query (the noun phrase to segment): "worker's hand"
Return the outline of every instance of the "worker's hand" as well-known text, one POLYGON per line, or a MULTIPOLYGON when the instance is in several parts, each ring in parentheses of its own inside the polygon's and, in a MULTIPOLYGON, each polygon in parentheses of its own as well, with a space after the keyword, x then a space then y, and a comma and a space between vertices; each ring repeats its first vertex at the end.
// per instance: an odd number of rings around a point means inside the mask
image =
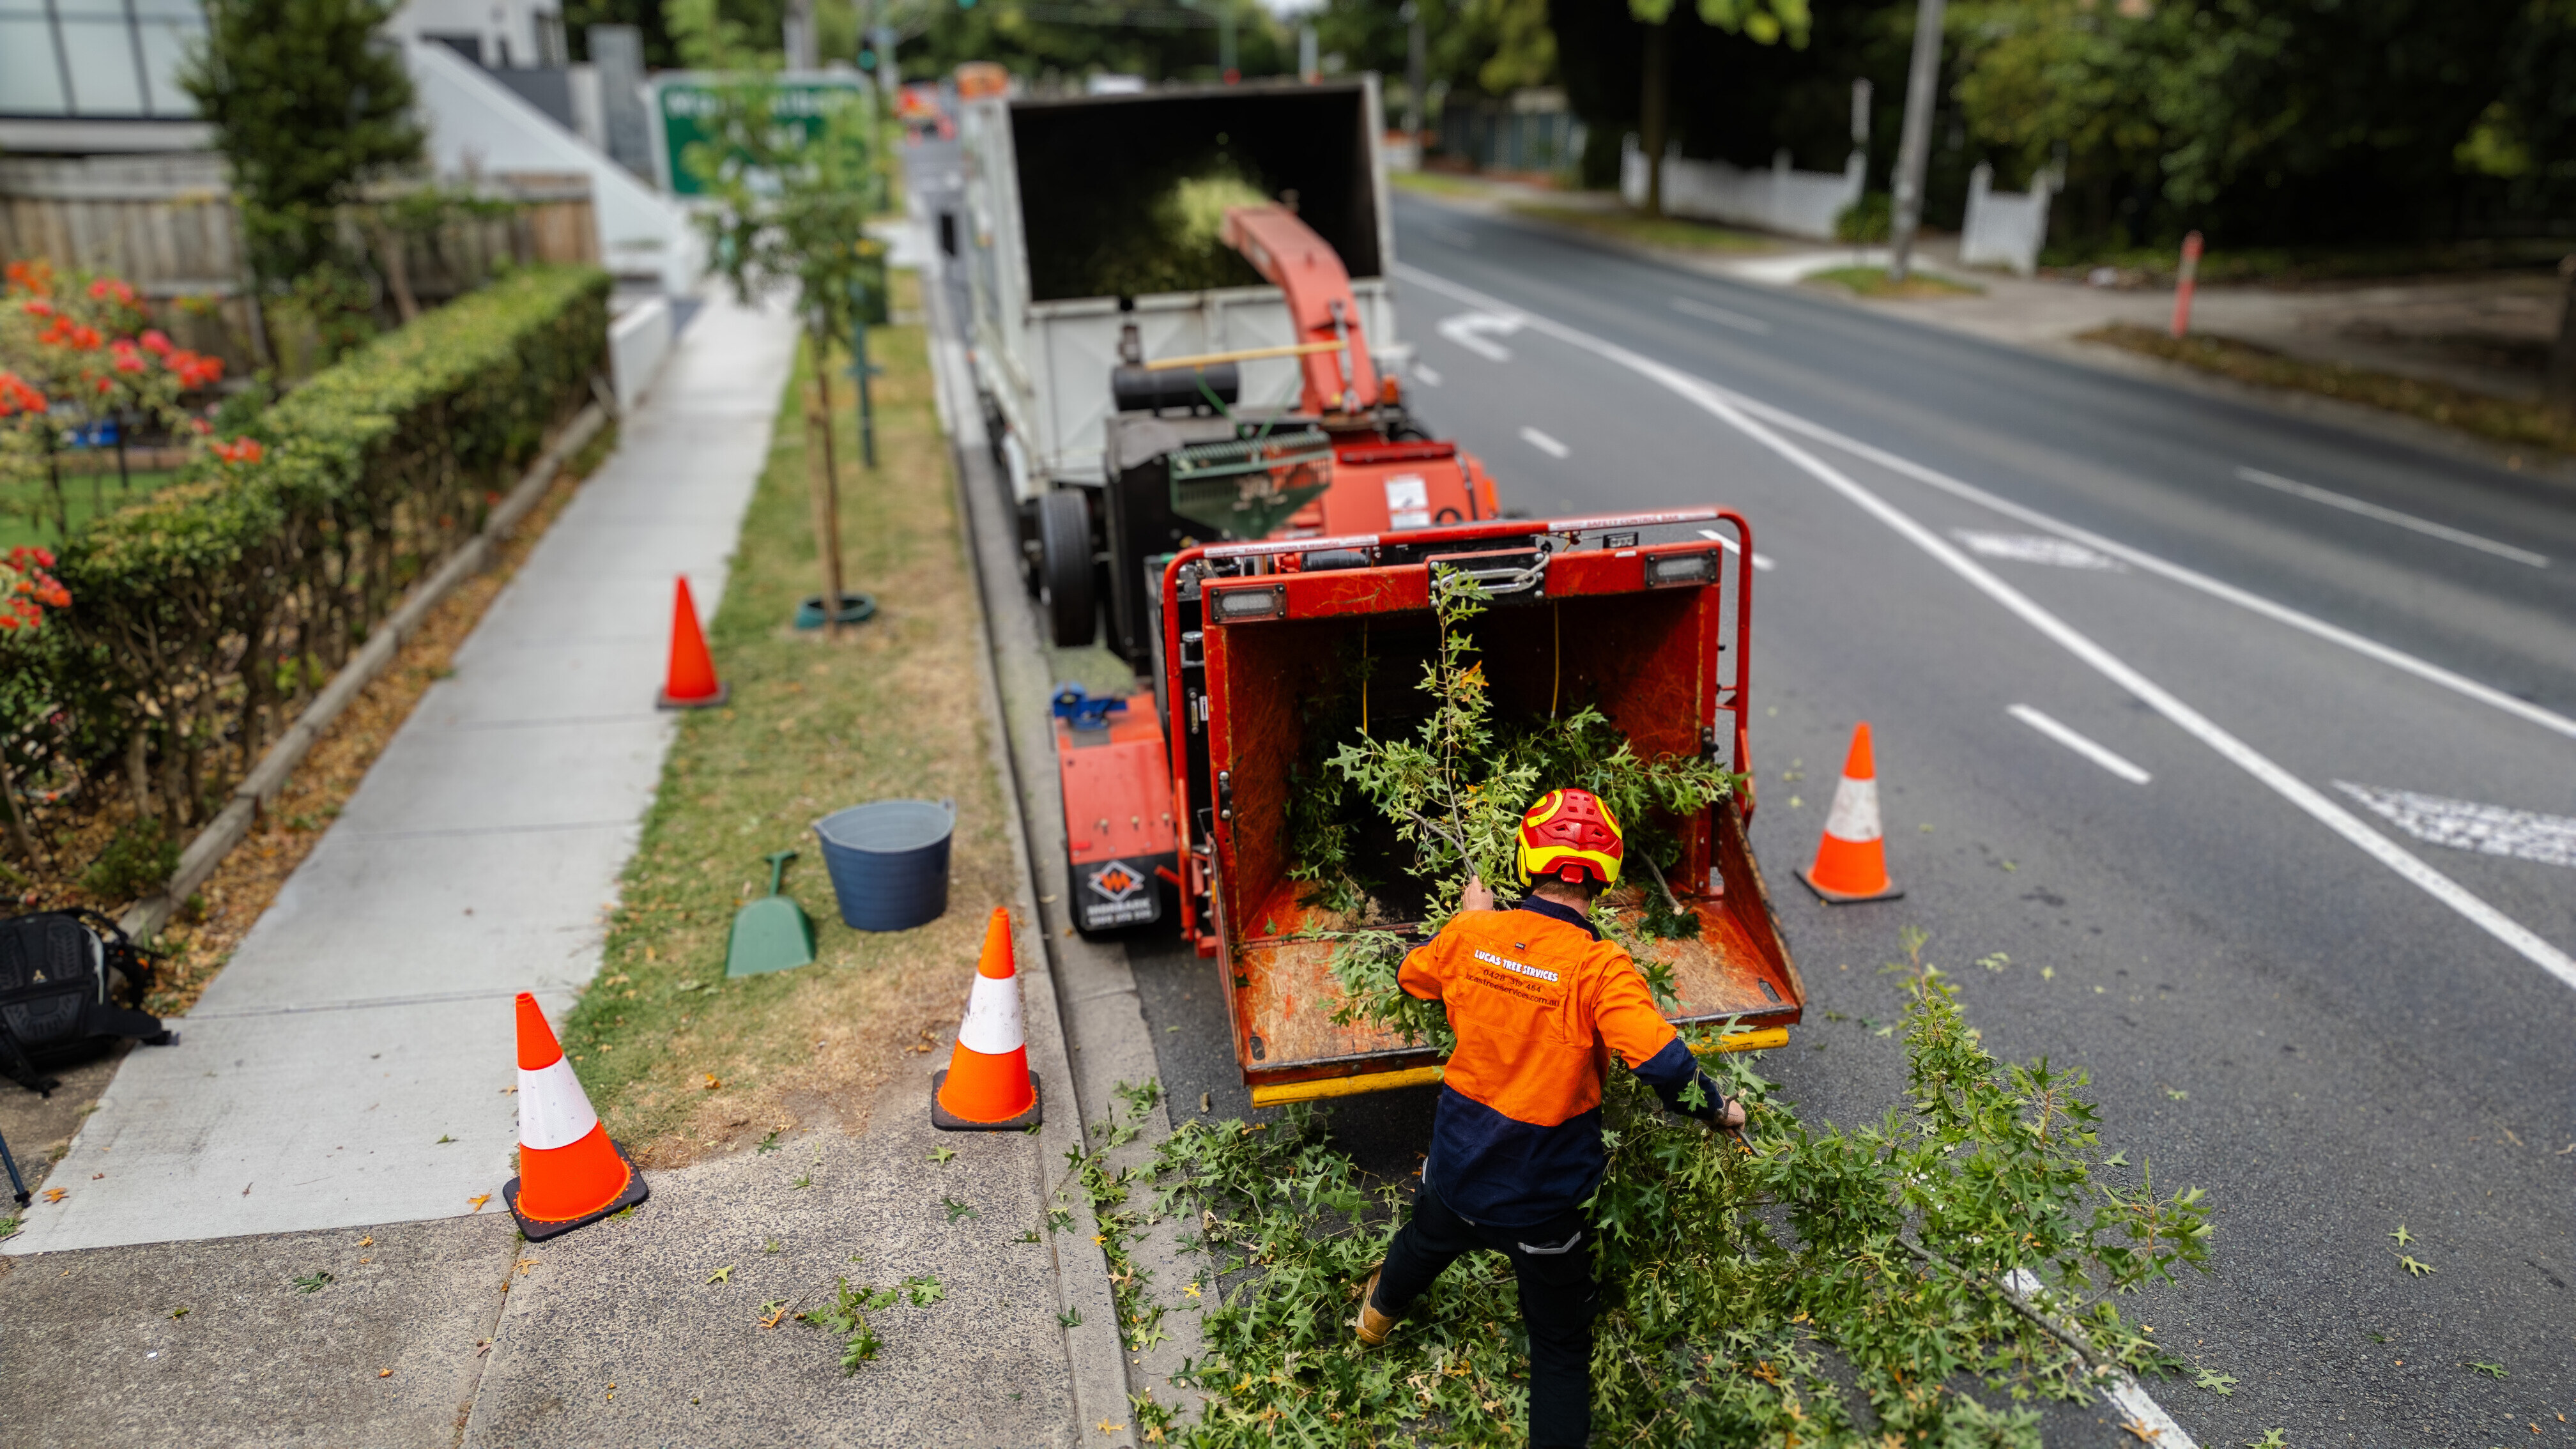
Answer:
POLYGON ((1741 1128, 1747 1120, 1745 1108, 1740 1100, 1727 1099, 1724 1104, 1724 1110, 1719 1114, 1718 1123, 1725 1128, 1741 1128))
POLYGON ((1492 891, 1484 885, 1479 876, 1472 876, 1462 891, 1459 907, 1460 911, 1490 911, 1494 909, 1495 903, 1492 891))

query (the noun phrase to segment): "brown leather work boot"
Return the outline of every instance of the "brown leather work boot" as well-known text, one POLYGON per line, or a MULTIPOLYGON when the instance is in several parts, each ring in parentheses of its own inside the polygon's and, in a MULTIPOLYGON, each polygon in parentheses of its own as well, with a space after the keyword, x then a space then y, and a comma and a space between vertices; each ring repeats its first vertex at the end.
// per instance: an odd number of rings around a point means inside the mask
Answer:
POLYGON ((1397 1322, 1396 1318, 1379 1311, 1374 1303, 1374 1292, 1384 1265, 1382 1261, 1377 1267, 1373 1268, 1361 1287, 1361 1304, 1355 1327, 1358 1336, 1364 1345, 1375 1347, 1383 1345, 1397 1322))

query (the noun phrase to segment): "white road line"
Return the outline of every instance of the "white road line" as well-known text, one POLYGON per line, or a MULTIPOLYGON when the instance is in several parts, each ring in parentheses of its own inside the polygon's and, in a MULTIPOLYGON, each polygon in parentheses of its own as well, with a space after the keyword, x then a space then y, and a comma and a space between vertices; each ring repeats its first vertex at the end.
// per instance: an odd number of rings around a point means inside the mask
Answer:
POLYGON ((1510 336, 1524 325, 1519 317, 1506 313, 1465 313, 1445 319, 1436 325, 1436 330, 1445 338, 1465 349, 1494 362, 1509 362, 1511 352, 1493 339, 1493 335, 1510 336))
MULTIPOLYGON (((1728 553, 1741 553, 1740 545, 1732 538, 1715 530, 1703 529, 1698 531, 1702 537, 1718 542, 1728 553)), ((1769 571, 1775 567, 1775 561, 1769 556, 1757 550, 1753 555, 1753 564, 1757 571, 1769 571)))
MULTIPOLYGON (((1693 377, 1692 384, 1732 403, 1744 412, 1944 492, 2095 549, 2124 562, 2238 606, 2567 737, 2576 739, 2576 720, 2311 615, 2082 528, 1774 406, 1693 377)), ((1496 307, 1507 305, 1402 263, 1398 275, 1453 296, 1496 307)), ((1597 352, 1614 345, 1588 338, 1578 345, 1597 352)))
POLYGON ((2417 840, 2482 853, 2576 868, 2576 819, 2337 780, 2335 786, 2417 840))
POLYGON ((1519 436, 1525 441, 1554 458, 1562 460, 1570 456, 1570 447, 1552 436, 1534 427, 1525 426, 1519 429, 1519 436))
POLYGON ((1474 235, 1456 229, 1432 223, 1423 223, 1422 228, 1425 233, 1444 243, 1464 249, 1472 249, 1477 245, 1474 235))
POLYGON ((2534 567, 2548 568, 2550 557, 2258 469, 2240 465, 2235 475, 2242 480, 2482 551, 2534 567))
POLYGON ((1774 330, 1772 324, 1765 320, 1683 296, 1672 298, 1671 305, 1677 310, 1696 317, 1757 335, 1770 335, 1774 330))
POLYGON ((1442 376, 1438 371, 1425 364, 1416 361, 1411 370, 1414 379, 1423 385, 1436 388, 1442 386, 1442 376))
MULTIPOLYGON (((2038 604, 1909 515, 1781 435, 1723 389, 1670 366, 1553 320, 1523 313, 1525 324, 1541 333, 1640 373, 1729 424, 1876 518, 1991 599, 2346 840, 2572 988, 2576 988, 2576 960, 2403 849, 2038 604)), ((1404 266, 1410 279, 1481 306, 1490 304, 1468 288, 1404 266)), ((2101 547, 2092 536, 2081 540, 2101 547)))
POLYGON ((2031 706, 2017 703, 2007 707, 2009 715, 2095 763, 2107 771, 2133 784, 2144 785, 2152 781, 2150 773, 2105 747, 2031 706))
MULTIPOLYGON (((2132 1374, 2114 1364, 2102 1393, 2130 1418, 2125 1425, 2144 1444, 2159 1449, 2199 1449, 2194 1440, 2139 1384, 2132 1374)), ((2052 1317, 2043 1295, 2043 1282, 2025 1268, 2015 1268, 2005 1277, 2005 1288, 2013 1297, 2052 1317)), ((2083 1336, 2074 1326, 2059 1319, 2059 1328, 2083 1336)))
POLYGON ((2066 540, 2042 535, 2014 534, 1953 528, 1950 535, 1980 556, 2010 561, 2081 570, 2123 571, 2123 566, 2106 555, 2066 540))

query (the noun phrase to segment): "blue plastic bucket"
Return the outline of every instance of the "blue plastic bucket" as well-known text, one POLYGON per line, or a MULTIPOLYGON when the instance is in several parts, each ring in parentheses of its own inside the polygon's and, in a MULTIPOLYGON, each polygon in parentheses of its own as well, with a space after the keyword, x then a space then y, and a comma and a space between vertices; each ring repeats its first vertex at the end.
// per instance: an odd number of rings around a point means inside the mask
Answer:
POLYGON ((955 819, 954 801, 885 800, 852 807, 823 818, 814 825, 842 920, 855 929, 879 932, 909 930, 939 918, 946 911, 950 847, 955 819))

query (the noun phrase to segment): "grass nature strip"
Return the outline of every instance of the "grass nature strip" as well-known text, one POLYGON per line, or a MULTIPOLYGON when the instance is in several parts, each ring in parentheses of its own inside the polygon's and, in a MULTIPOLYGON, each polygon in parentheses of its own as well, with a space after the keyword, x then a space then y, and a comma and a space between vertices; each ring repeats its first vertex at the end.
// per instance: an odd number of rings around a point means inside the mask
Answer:
MULTIPOLYGON (((860 467, 852 406, 834 413, 847 586, 874 594, 881 612, 834 644, 788 627, 798 600, 815 591, 813 518, 799 396, 811 372, 803 361, 781 402, 769 458, 750 504, 724 595, 707 631, 731 704, 685 715, 608 927, 602 972, 571 1014, 563 1042, 609 1129, 647 1166, 674 1166, 821 1114, 856 1132, 892 1063, 954 1025, 990 909, 1009 900, 1013 877, 976 674, 977 608, 961 548, 946 444, 938 432, 922 328, 872 329, 879 469, 860 467), (835 808, 890 796, 957 801, 947 915, 913 932, 869 935, 841 924, 810 824, 835 808), (723 976, 729 927, 737 907, 767 890, 766 852, 798 850, 784 883, 817 927, 818 965, 738 980, 723 976)), ((899 279, 898 304, 919 305, 908 273, 899 279)))
MULTIPOLYGON (((2205 1264, 2210 1226, 2198 1189, 2157 1192, 2148 1169, 2117 1182, 2079 1073, 1993 1059, 1937 967, 1904 967, 1909 1101, 1864 1128, 1810 1127, 1740 1055, 1711 1063, 1751 1105, 1747 1151, 1662 1107, 1634 1078, 1617 1073, 1604 1102, 1609 1171, 1590 1205, 1605 1296, 1593 1360, 1596 1443, 1682 1446, 2039 1446, 2037 1399, 2084 1400, 2112 1369, 2164 1373, 2181 1366, 2117 1311, 2116 1295, 2205 1264), (2090 1349, 2081 1353, 2019 1309, 2001 1286, 2017 1268, 2041 1278, 2040 1313, 2075 1327, 2090 1349)), ((1519 1444, 1526 1412, 1525 1349, 1507 1263, 1477 1254, 1443 1276, 1384 1350, 1363 1350, 1349 1330, 1357 1283, 1383 1256, 1408 1193, 1369 1181, 1328 1140, 1324 1115, 1297 1108, 1261 1132, 1237 1122, 1188 1123, 1157 1151, 1155 1213, 1189 1216, 1216 1290, 1202 1327, 1208 1353, 1183 1378, 1211 1396, 1195 1423, 1140 1401, 1140 1418, 1171 1441, 1208 1449, 1271 1444, 1519 1444)))

